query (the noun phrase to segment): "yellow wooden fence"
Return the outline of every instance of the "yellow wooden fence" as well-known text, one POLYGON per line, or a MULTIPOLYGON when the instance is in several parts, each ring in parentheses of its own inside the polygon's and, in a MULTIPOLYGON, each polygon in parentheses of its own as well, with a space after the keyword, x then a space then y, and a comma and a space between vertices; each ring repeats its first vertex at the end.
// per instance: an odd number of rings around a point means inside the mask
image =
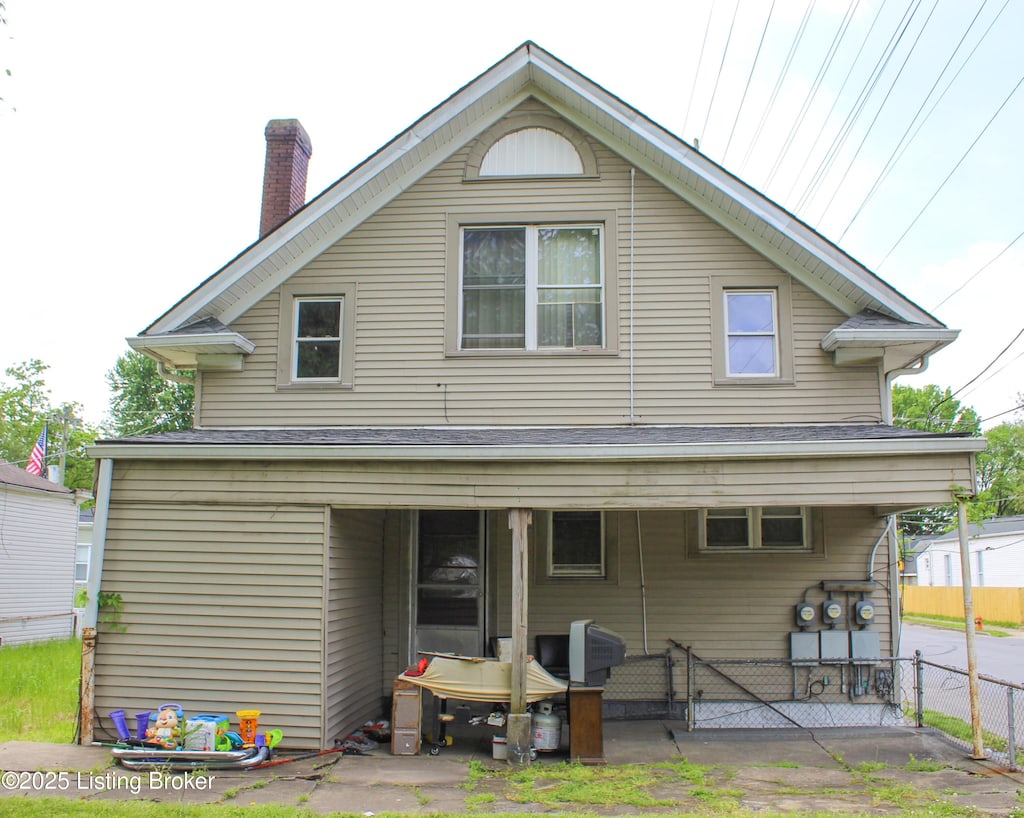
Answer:
MULTIPOLYGON (((963 591, 960 587, 910 586, 901 586, 904 614, 923 614, 964 617, 963 591)), ((975 587, 972 591, 975 615, 985 621, 1013 622, 1024 625, 1024 588, 975 587)))

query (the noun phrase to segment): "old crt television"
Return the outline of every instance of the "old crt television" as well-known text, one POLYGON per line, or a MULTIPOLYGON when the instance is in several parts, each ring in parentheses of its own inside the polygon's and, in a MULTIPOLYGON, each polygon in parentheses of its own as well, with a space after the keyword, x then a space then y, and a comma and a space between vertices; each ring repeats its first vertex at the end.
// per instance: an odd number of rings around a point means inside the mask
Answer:
POLYGON ((607 680, 611 668, 622 664, 625 659, 625 641, 617 634, 610 630, 600 627, 591 620, 579 620, 570 623, 569 644, 569 674, 571 683, 591 687, 602 687, 607 680))

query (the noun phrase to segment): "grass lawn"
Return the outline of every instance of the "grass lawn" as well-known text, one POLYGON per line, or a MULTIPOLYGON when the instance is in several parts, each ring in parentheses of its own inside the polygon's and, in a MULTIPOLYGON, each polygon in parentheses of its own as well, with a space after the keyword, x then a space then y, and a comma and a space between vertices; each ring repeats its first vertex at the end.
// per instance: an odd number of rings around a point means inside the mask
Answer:
POLYGON ((65 743, 73 742, 78 707, 81 641, 76 638, 0 647, 0 743, 14 740, 65 743))

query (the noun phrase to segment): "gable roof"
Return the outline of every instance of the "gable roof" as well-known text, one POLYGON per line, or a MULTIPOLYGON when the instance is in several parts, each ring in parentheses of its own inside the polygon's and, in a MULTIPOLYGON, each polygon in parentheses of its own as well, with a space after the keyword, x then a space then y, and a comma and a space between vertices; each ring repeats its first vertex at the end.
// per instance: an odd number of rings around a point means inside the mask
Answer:
POLYGON ((225 328, 287 279, 416 182, 449 155, 479 135, 528 98, 533 97, 679 196, 852 318, 866 309, 894 320, 889 335, 908 323, 924 334, 926 354, 951 342, 957 335, 813 229, 629 105, 529 40, 447 99, 310 202, 270 234, 250 246, 128 342, 135 348, 180 366, 195 362, 194 354, 166 355, 176 341, 170 336, 186 331, 195 336, 197 322, 213 322, 219 330, 202 353, 243 353, 248 339, 225 328))
POLYGON ((73 494, 72 490, 39 476, 34 475, 15 465, 7 463, 0 463, 0 486, 11 486, 39 490, 57 494, 73 494))
MULTIPOLYGON (((969 523, 967 529, 968 538, 973 539, 985 537, 1024 533, 1024 515, 1014 515, 1016 516, 995 517, 983 521, 969 523)), ((936 543, 956 542, 958 538, 958 532, 954 530, 940 535, 934 535, 919 538, 924 548, 936 543)))

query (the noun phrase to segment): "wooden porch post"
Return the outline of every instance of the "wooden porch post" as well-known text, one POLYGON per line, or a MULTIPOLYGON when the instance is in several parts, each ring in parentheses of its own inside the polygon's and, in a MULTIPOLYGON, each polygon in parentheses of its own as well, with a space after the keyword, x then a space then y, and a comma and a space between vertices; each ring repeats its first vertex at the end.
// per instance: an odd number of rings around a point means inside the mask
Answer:
POLYGON ((508 761, 511 766, 526 767, 532 762, 530 750, 532 735, 530 715, 526 712, 527 698, 526 684, 528 616, 528 529, 532 521, 532 512, 528 509, 509 509, 509 526, 512 532, 512 651, 510 708, 507 727, 507 745, 508 761))

